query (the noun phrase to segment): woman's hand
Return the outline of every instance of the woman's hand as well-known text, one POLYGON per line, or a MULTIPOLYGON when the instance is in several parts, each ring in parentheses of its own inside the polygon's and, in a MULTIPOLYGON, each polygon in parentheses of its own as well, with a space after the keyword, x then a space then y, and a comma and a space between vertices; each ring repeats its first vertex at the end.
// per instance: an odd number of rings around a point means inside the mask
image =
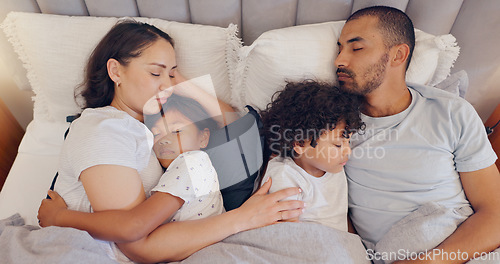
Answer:
POLYGON ((270 179, 262 185, 260 189, 256 192, 240 207, 236 209, 242 217, 240 231, 248 230, 273 224, 283 220, 292 220, 297 218, 302 214, 304 207, 303 201, 293 200, 280 201, 290 196, 295 195, 301 192, 300 188, 296 187, 284 189, 267 195, 273 181, 270 179))
POLYGON ((51 199, 46 199, 42 200, 38 213, 37 217, 39 221, 41 227, 53 226, 57 226, 57 218, 60 213, 67 210, 67 206, 63 198, 55 191, 49 190, 48 194, 51 199))

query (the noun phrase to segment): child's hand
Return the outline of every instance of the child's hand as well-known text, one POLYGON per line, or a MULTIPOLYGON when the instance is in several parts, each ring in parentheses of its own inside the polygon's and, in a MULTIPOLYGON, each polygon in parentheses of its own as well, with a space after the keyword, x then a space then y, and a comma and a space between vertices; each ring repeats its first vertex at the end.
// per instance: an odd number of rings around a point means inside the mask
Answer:
POLYGON ((67 206, 63 198, 56 192, 49 190, 48 194, 51 199, 46 199, 42 200, 38 213, 37 217, 39 221, 39 225, 42 227, 53 226, 57 226, 57 221, 56 221, 58 214, 63 211, 67 210, 67 206))

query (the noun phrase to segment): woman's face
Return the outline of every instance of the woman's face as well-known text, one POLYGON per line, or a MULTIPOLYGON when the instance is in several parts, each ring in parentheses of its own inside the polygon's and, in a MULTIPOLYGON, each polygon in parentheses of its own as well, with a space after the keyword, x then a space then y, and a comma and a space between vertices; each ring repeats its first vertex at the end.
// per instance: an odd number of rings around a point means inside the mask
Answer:
POLYGON ((198 128, 193 122, 177 110, 170 110, 165 113, 165 117, 160 118, 151 130, 154 136, 154 144, 153 149, 156 155, 163 167, 167 168, 170 163, 182 153, 189 151, 198 150, 207 146, 208 143, 209 133, 208 129, 201 131, 198 128))
POLYGON ((161 38, 142 51, 140 57, 132 58, 127 65, 118 64, 119 81, 120 85, 114 89, 116 89, 112 105, 127 112, 138 119, 142 121, 144 114, 153 114, 159 112, 159 104, 166 102, 166 98, 172 93, 172 89, 167 89, 172 86, 174 73, 177 67, 174 49, 170 43, 161 38))

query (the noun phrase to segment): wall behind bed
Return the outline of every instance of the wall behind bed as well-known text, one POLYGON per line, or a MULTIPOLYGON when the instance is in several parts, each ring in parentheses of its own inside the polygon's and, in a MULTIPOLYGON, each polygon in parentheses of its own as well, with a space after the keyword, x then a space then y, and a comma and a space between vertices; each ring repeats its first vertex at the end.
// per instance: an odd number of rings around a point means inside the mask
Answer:
MULTIPOLYGON (((354 11, 367 6, 380 4, 393 6, 405 11, 412 19, 417 28, 436 35, 451 33, 457 38, 461 53, 451 73, 466 70, 469 76, 469 87, 466 98, 474 107, 485 121, 500 101, 500 49, 495 47, 500 41, 500 16, 500 1, 496 0, 319 0, 104 0, 0 0, 0 22, 11 11, 18 11, 81 16, 137 16, 152 17, 175 21, 227 27, 231 23, 238 24, 244 45, 249 45, 262 33, 271 29, 329 21, 344 20, 354 11)), ((21 125, 25 127, 32 118, 33 105, 31 101, 32 92, 25 75, 26 71, 16 62, 17 58, 2 32, 0 38, 0 95, 21 125)))

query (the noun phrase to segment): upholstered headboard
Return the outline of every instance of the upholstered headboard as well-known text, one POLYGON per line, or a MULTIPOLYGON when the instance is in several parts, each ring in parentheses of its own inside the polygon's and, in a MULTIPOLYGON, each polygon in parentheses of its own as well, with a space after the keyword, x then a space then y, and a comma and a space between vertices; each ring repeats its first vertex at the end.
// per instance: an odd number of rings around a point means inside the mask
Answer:
MULTIPOLYGON (((496 47, 500 40, 500 16, 500 1, 496 0, 325 0, 1 0, 0 5, 0 22, 11 11, 36 12, 80 16, 138 16, 160 18, 174 21, 227 27, 230 23, 237 24, 244 45, 250 45, 259 35, 268 30, 298 25, 329 21, 344 20, 354 11, 370 5, 386 5, 393 6, 405 11, 413 20, 415 27, 433 34, 454 34, 461 49, 460 54, 451 73, 466 70, 469 77, 469 87, 466 97, 474 106, 484 121, 500 101, 500 50, 496 47)), ((1 60, 5 62, 13 73, 25 71, 21 67, 15 68, 9 64, 9 59, 17 57, 7 43, 4 35, 0 34, 1 60)), ((23 86, 22 80, 16 80, 19 86, 23 86)))

